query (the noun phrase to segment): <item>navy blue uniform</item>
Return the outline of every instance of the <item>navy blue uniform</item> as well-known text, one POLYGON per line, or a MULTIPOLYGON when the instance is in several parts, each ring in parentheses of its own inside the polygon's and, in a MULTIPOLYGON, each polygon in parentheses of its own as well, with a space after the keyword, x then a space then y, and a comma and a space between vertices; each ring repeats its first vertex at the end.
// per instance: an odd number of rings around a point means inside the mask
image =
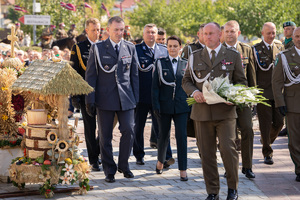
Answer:
MULTIPOLYGON (((84 131, 89 161, 91 165, 97 162, 98 162, 100 152, 99 137, 96 138, 96 119, 95 115, 91 117, 87 114, 86 110, 85 99, 85 95, 81 95, 76 97, 79 98, 80 102, 80 107, 83 119, 84 125, 84 131)), ((71 56, 70 60, 72 64, 72 67, 81 75, 84 80, 85 76, 86 66, 89 55, 91 44, 88 39, 86 40, 81 42, 77 44, 78 48, 74 45, 71 52, 71 56), (76 51, 79 47, 80 52, 76 51)))
POLYGON ((167 48, 161 44, 155 44, 153 53, 143 41, 141 44, 136 44, 136 49, 139 61, 140 66, 139 71, 139 82, 140 88, 139 93, 140 91, 139 99, 137 107, 135 111, 135 138, 133 148, 133 153, 137 160, 141 159, 145 156, 144 147, 144 128, 148 113, 150 111, 152 118, 152 129, 156 135, 156 139, 159 131, 157 121, 153 113, 152 106, 151 92, 152 82, 152 77, 154 62, 156 59, 168 56, 167 48))
POLYGON ((87 66, 86 76, 86 80, 96 91, 86 96, 86 104, 95 104, 97 109, 98 124, 100 131, 100 143, 102 163, 103 169, 106 176, 116 174, 117 166, 113 159, 112 146, 112 136, 114 116, 117 114, 119 125, 119 129, 122 135, 119 147, 119 153, 118 168, 124 171, 128 171, 129 169, 128 161, 131 151, 134 138, 134 109, 138 101, 139 95, 138 64, 137 56, 135 47, 132 43, 122 40, 119 47, 119 54, 117 54, 109 39, 99 42, 91 47, 90 54, 87 66))

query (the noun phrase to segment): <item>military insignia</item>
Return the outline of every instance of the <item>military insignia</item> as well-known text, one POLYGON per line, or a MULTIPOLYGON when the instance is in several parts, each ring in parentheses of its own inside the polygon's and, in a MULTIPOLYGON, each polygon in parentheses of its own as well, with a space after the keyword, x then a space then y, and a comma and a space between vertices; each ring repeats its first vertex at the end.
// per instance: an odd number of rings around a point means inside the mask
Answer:
POLYGON ((126 68, 127 70, 130 69, 130 65, 128 63, 126 68))
POLYGON ((263 52, 260 50, 257 52, 260 54, 263 52))
POLYGON ((71 51, 71 55, 75 55, 75 51, 71 51))
POLYGON ((168 75, 167 74, 167 72, 164 72, 164 76, 168 75))
POLYGON ((222 65, 221 69, 224 70, 226 70, 226 66, 224 65, 222 65))
POLYGON ((198 71, 197 75, 200 79, 201 76, 201 73, 199 72, 198 71))
POLYGON ((147 47, 143 46, 143 50, 146 50, 146 48, 147 47))
POLYGON ((277 57, 275 61, 275 67, 277 65, 279 58, 277 57))
POLYGON ((300 68, 297 66, 294 68, 297 70, 300 68))
POLYGON ((111 59, 111 56, 103 56, 103 59, 111 59))
POLYGON ((146 65, 142 64, 142 68, 145 68, 145 66, 146 65))
POLYGON ((263 49, 266 47, 262 46, 263 49))
POLYGON ((294 58, 295 54, 295 53, 293 53, 292 55, 294 58))
POLYGON ((105 70, 109 70, 109 66, 107 65, 105 65, 104 68, 105 70))

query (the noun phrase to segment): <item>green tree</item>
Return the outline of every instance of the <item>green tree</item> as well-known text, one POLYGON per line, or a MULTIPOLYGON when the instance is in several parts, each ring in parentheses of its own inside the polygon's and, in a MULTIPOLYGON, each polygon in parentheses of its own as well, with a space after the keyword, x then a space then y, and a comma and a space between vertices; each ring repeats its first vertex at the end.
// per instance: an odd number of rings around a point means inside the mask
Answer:
POLYGON ((222 15, 228 20, 232 20, 233 19, 239 22, 242 34, 249 36, 247 37, 255 36, 260 37, 262 25, 266 22, 273 22, 277 28, 277 32, 283 32, 282 24, 286 21, 293 21, 299 25, 299 21, 300 15, 299 11, 300 7, 299 1, 297 4, 297 0, 263 0, 265 1, 257 0, 242 0, 238 1, 232 0, 217 0, 215 3, 217 12, 222 15))

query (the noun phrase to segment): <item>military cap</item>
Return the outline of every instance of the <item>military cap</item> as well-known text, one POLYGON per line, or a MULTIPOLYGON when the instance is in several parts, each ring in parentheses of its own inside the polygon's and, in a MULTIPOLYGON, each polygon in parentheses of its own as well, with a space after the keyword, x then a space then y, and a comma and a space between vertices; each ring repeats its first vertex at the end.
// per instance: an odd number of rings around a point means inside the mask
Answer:
POLYGON ((58 25, 61 26, 65 27, 65 24, 63 22, 58 25))
POLYGON ((74 24, 70 25, 73 27, 76 27, 76 25, 74 24))
POLYGON ((290 21, 283 23, 283 28, 287 27, 288 26, 296 26, 296 24, 294 22, 290 21))
POLYGON ((17 23, 14 25, 19 26, 20 26, 20 23, 17 23))
POLYGON ((55 29, 57 27, 55 25, 51 25, 49 26, 55 29))

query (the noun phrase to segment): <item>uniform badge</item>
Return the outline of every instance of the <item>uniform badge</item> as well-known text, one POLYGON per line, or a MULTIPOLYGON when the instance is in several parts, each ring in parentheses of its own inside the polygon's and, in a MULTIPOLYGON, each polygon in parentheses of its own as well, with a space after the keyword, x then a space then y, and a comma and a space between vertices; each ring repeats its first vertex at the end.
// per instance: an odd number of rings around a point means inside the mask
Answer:
POLYGON ((263 52, 260 50, 257 52, 260 54, 263 52))
POLYGON ((147 47, 143 46, 143 50, 146 50, 146 48, 147 47))
POLYGON ((164 72, 164 76, 168 75, 167 74, 167 72, 164 72))
POLYGON ((75 51, 71 51, 71 55, 75 55, 75 51))
POLYGON ((264 48, 264 46, 261 47, 264 48))
POLYGON ((222 70, 226 70, 226 66, 224 65, 222 65, 222 70))
POLYGON ((109 66, 107 65, 105 65, 104 69, 107 70, 109 70, 109 66))
POLYGON ((275 67, 277 65, 279 58, 277 57, 275 61, 275 67))
POLYGON ((294 68, 297 70, 300 68, 297 66, 294 68))
POLYGON ((142 64, 142 68, 145 68, 145 66, 146 65, 142 64))

